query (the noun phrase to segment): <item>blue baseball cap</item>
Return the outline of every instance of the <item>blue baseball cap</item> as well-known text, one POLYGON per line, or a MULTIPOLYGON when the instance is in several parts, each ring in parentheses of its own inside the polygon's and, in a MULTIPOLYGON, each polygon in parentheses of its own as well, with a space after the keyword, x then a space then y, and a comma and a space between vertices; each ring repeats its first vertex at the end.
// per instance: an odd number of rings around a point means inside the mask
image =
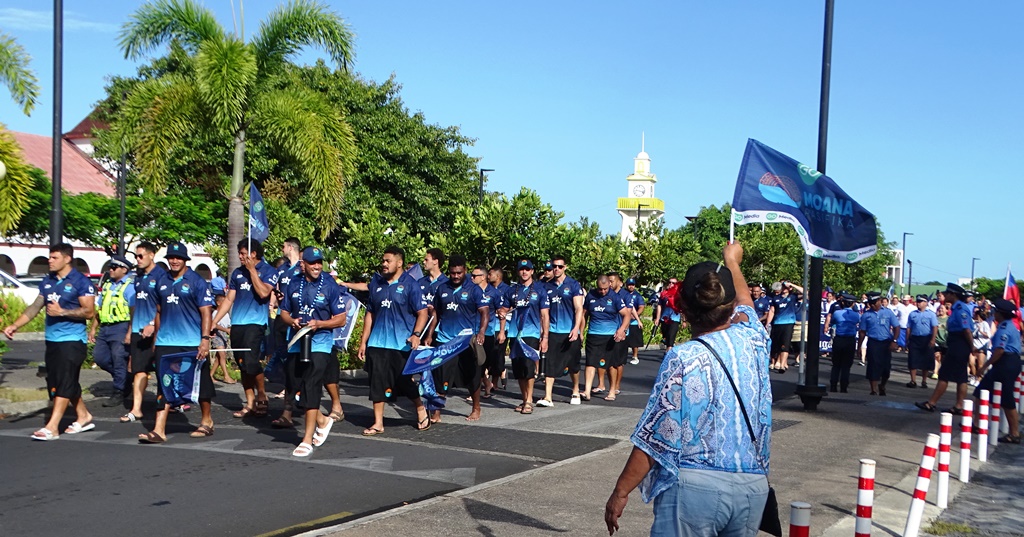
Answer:
POLYGON ((323 251, 319 248, 313 247, 312 246, 304 248, 302 255, 302 260, 307 263, 323 262, 323 256, 323 251))
POLYGON ((528 259, 520 259, 517 264, 517 270, 525 269, 534 270, 534 265, 532 261, 528 259))
POLYGON ((629 278, 625 281, 625 285, 636 285, 637 283, 635 279, 636 278, 629 278))
POLYGON ((552 271, 554 267, 554 265, 552 261, 546 261, 544 264, 544 271, 552 271))
POLYGON ((185 244, 180 242, 172 242, 167 245, 167 253, 164 258, 178 258, 186 260, 191 260, 188 254, 187 248, 185 244))

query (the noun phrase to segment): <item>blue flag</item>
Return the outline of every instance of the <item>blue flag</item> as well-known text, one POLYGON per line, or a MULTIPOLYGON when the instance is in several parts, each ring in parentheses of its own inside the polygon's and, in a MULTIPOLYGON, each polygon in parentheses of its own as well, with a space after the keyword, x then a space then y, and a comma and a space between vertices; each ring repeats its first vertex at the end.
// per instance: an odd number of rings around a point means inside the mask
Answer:
POLYGON ((266 240, 269 234, 269 225, 266 213, 265 205, 262 197, 254 183, 250 183, 250 190, 249 223, 250 228, 249 232, 252 239, 262 242, 266 240))
POLYGON ((416 280, 423 278, 424 274, 421 267, 419 263, 415 263, 406 270, 413 279, 416 280))
POLYGON ((470 347, 470 341, 473 336, 470 328, 447 342, 434 347, 423 346, 411 351, 402 375, 410 375, 425 372, 437 368, 470 347))
POLYGON ((358 314, 362 305, 354 296, 349 293, 342 294, 341 299, 345 306, 346 320, 346 324, 333 330, 334 347, 342 350, 346 349, 351 335, 358 318, 358 314))
POLYGON ((197 358, 197 351, 174 353, 162 356, 157 368, 157 378, 161 385, 161 393, 168 404, 175 406, 190 402, 198 403, 202 371, 200 362, 197 358))
POLYGON ((509 358, 526 358, 535 362, 539 361, 540 357, 539 351, 526 344, 521 337, 517 337, 515 342, 511 347, 509 353, 509 358))
POLYGON ((831 178, 751 138, 747 145, 738 178, 732 205, 736 225, 758 222, 777 223, 785 222, 793 225, 807 254, 814 257, 847 263, 853 263, 874 255, 877 250, 877 234, 874 216, 846 194, 831 178))

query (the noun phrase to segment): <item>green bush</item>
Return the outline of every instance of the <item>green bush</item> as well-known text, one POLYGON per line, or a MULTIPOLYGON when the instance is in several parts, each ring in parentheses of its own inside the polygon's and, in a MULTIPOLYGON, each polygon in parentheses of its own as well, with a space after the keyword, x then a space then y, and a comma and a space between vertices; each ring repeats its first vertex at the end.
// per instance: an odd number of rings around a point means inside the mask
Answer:
POLYGON ((358 317, 348 342, 346 350, 339 352, 338 357, 340 368, 343 370, 362 369, 364 363, 357 359, 357 356, 363 330, 364 309, 360 307, 358 317))
MULTIPOLYGON (((21 298, 15 295, 6 293, 0 293, 0 326, 5 327, 13 323, 24 311, 27 305, 21 298)), ((40 332, 44 330, 45 312, 41 312, 18 331, 22 332, 40 332)))

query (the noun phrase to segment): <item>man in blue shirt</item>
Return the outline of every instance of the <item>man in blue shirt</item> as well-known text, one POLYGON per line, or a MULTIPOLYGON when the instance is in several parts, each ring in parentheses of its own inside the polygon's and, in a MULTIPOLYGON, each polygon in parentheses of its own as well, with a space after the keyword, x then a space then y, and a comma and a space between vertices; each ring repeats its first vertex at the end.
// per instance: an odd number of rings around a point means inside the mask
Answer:
POLYGON ((763 326, 767 324, 767 320, 769 312, 771 309, 771 302, 765 294, 761 284, 755 283, 750 285, 750 292, 754 305, 754 311, 759 315, 759 320, 763 326))
MULTIPOLYGON (((283 298, 283 294, 291 280, 301 276, 300 256, 302 251, 301 243, 297 237, 289 237, 282 243, 282 256, 287 260, 277 268, 277 284, 274 291, 273 305, 279 305, 283 298)), ((274 350, 264 370, 265 381, 284 382, 284 363, 287 356, 287 335, 288 327, 277 315, 274 319, 271 330, 271 336, 274 350)), ((283 397, 284 393, 278 394, 283 397)), ((281 313, 278 308, 277 313, 281 313)), ((291 403, 286 402, 286 406, 291 403)))
POLYGON ((771 299, 772 307, 768 315, 767 324, 771 326, 770 332, 772 345, 771 351, 772 361, 770 368, 779 373, 785 373, 789 365, 788 360, 794 328, 801 312, 802 304, 793 292, 804 293, 803 287, 788 281, 783 281, 772 284, 773 295, 771 299))
POLYGON ((280 317, 289 328, 289 337, 306 327, 311 329, 288 350, 287 364, 289 383, 288 398, 299 411, 304 413, 305 425, 303 438, 292 454, 297 457, 308 457, 315 447, 320 447, 326 440, 336 419, 321 412, 320 407, 325 374, 334 358, 333 329, 346 325, 347 318, 340 287, 331 276, 323 273, 323 250, 308 246, 302 253, 302 275, 291 279, 283 294, 280 317))
POLYGON ((855 300, 855 296, 845 293, 841 293, 838 302, 838 308, 832 313, 830 321, 835 328, 832 351, 832 369, 830 375, 831 392, 836 392, 837 388, 842 393, 847 393, 849 382, 850 370, 857 351, 858 333, 861 316, 856 309, 852 307, 855 300))
POLYGON ((589 291, 584 299, 584 307, 589 323, 586 341, 586 355, 585 388, 581 396, 584 401, 590 401, 595 371, 608 369, 610 377, 610 388, 604 400, 611 401, 616 399, 615 387, 618 371, 613 365, 620 358, 621 354, 616 347, 620 346, 625 339, 629 324, 630 312, 620 295, 611 290, 611 278, 607 275, 600 275, 597 280, 597 287, 589 291))
POLYGON ((880 293, 871 291, 868 295, 869 310, 861 317, 859 331, 867 336, 867 365, 865 374, 871 385, 871 395, 886 395, 886 384, 890 375, 891 369, 892 352, 896 349, 896 339, 899 334, 899 322, 896 315, 889 309, 882 306, 880 293))
POLYGON ((933 413, 940 399, 951 382, 957 385, 955 405, 946 411, 958 415, 962 414, 962 403, 966 396, 968 387, 968 365, 973 346, 973 311, 964 300, 968 294, 961 286, 949 282, 945 291, 943 291, 944 299, 950 310, 946 325, 947 337, 946 343, 947 349, 938 372, 938 381, 931 397, 928 401, 914 404, 922 409, 933 413))
MULTIPOLYGON (((628 341, 624 339, 622 344, 616 345, 615 349, 618 353, 608 366, 608 370, 615 370, 614 382, 609 383, 608 394, 613 395, 619 395, 621 382, 624 375, 624 367, 628 351, 628 341)), ((628 310, 628 314, 631 320, 639 320, 633 301, 633 296, 625 289, 621 276, 618 272, 612 271, 607 274, 611 288, 609 292, 617 295, 628 310)), ((601 367, 598 371, 598 387, 593 393, 599 393, 603 391, 605 375, 605 369, 601 367)), ((627 329, 627 340, 628 338, 628 327, 627 329)))
POLYGON ((579 384, 579 364, 581 357, 581 335, 584 318, 583 304, 584 292, 578 281, 566 275, 567 262, 563 256, 557 255, 551 260, 553 277, 548 283, 549 315, 550 323, 548 351, 543 360, 545 391, 545 397, 537 401, 537 406, 551 407, 555 380, 567 374, 571 377, 573 389, 569 404, 580 405, 579 384))
POLYGON ((148 373, 155 371, 154 348, 158 300, 157 295, 158 287, 167 276, 167 271, 155 262, 157 247, 152 243, 144 241, 138 244, 135 249, 136 273, 134 283, 135 305, 131 312, 130 365, 129 369, 132 374, 132 409, 120 418, 121 423, 133 422, 143 417, 142 410, 143 397, 148 381, 148 373))
POLYGON ((938 320, 936 314, 928 308, 928 295, 917 295, 916 300, 917 309, 910 312, 907 317, 907 330, 910 336, 907 342, 908 354, 908 367, 910 375, 910 380, 906 386, 912 388, 916 387, 915 373, 919 371, 921 375, 921 388, 927 388, 926 380, 928 371, 934 362, 934 349, 938 328, 938 320))
MULTIPOLYGON (((1018 309, 1011 301, 1004 299, 993 300, 994 320, 999 324, 991 339, 993 352, 980 368, 979 374, 984 375, 973 395, 977 398, 981 396, 981 390, 992 390, 995 382, 1001 382, 1003 387, 1003 396, 1001 402, 1001 408, 1008 425, 1008 434, 998 438, 999 442, 1020 444, 1019 415, 1014 395, 1009 393, 1021 373, 1021 334, 1012 320, 1018 315, 1018 309)), ((993 430, 990 434, 996 434, 993 430)))
POLYGON ((625 283, 626 290, 630 296, 633 309, 632 318, 626 342, 626 348, 631 349, 632 355, 629 364, 634 365, 639 364, 638 353, 639 349, 644 343, 644 328, 640 319, 645 307, 645 301, 642 295, 637 291, 635 278, 628 278, 625 283))
POLYGON ((243 418, 250 413, 258 417, 265 416, 269 406, 264 384, 264 370, 260 361, 269 318, 269 305, 273 291, 278 282, 278 271, 263 260, 264 250, 260 241, 243 239, 237 245, 237 252, 241 266, 233 271, 228 281, 226 297, 213 322, 214 327, 230 311, 232 327, 230 337, 231 348, 248 350, 235 350, 234 354, 241 376, 246 402, 242 409, 233 413, 235 418, 243 418))
POLYGON ((62 243, 50 247, 48 262, 49 274, 39 283, 40 294, 13 323, 4 329, 5 336, 11 340, 20 328, 29 322, 45 307, 45 353, 44 358, 47 374, 46 378, 48 394, 53 403, 52 413, 45 426, 30 435, 33 440, 49 441, 59 438, 58 428, 65 412, 69 406, 73 406, 76 413, 76 421, 64 430, 65 434, 75 434, 94 429, 93 417, 82 400, 79 379, 80 370, 87 353, 87 338, 86 321, 94 316, 96 290, 91 281, 71 266, 75 251, 70 244, 62 243))
MULTIPOLYGON (((499 321, 499 331, 497 337, 499 343, 518 338, 525 344, 542 354, 548 352, 549 316, 550 302, 545 285, 534 281, 534 265, 531 260, 523 258, 516 263, 519 281, 510 287, 503 301, 507 309, 498 312, 501 320, 510 309, 513 317, 507 324, 499 321)), ((512 368, 514 378, 518 381, 523 402, 514 409, 523 414, 533 414, 533 391, 537 364, 532 360, 523 356, 517 349, 513 349, 512 368)), ((510 345, 518 345, 514 340, 510 345)))
POLYGON ((398 396, 408 397, 415 407, 417 415, 417 429, 423 431, 430 428, 430 420, 411 376, 402 374, 411 350, 420 346, 420 336, 427 323, 427 306, 420 291, 420 284, 404 271, 404 250, 393 246, 386 249, 383 253, 379 272, 373 275, 368 287, 370 293, 358 355, 369 374, 369 397, 373 405, 374 423, 362 433, 366 436, 374 436, 384 433, 383 415, 385 402, 395 402, 398 396))
POLYGON ((504 301, 508 294, 509 286, 504 283, 504 271, 499 267, 492 267, 486 271, 486 286, 485 291, 491 298, 491 318, 485 340, 485 345, 487 352, 487 362, 485 367, 487 373, 484 398, 489 397, 492 390, 496 388, 500 380, 502 389, 506 389, 506 359, 507 341, 498 342, 496 335, 501 327, 507 320, 503 314, 499 319, 498 310, 508 311, 509 307, 504 301))
POLYGON ((123 406, 126 395, 130 395, 130 386, 127 379, 128 357, 128 346, 130 342, 130 330, 131 312, 135 302, 134 281, 129 272, 132 264, 122 255, 114 255, 109 262, 107 271, 108 275, 96 300, 96 312, 89 331, 89 341, 94 343, 93 356, 95 364, 112 375, 113 391, 111 395, 101 406, 108 407, 123 406))
MULTIPOLYGON (((169 268, 168 275, 157 286, 157 316, 155 350, 155 359, 158 365, 164 355, 194 351, 200 363, 200 381, 198 399, 202 414, 200 426, 189 435, 193 438, 213 436, 213 422, 211 412, 211 402, 215 392, 211 375, 209 357, 214 299, 207 282, 186 265, 186 261, 190 260, 186 246, 178 241, 167 245, 166 260, 169 268)), ((157 412, 153 429, 139 436, 140 443, 155 444, 166 441, 166 423, 170 408, 162 392, 162 379, 157 380, 157 412)))
MULTIPOLYGON (((473 407, 466 421, 477 421, 480 417, 481 364, 477 358, 487 358, 483 350, 489 318, 490 299, 480 287, 467 281, 466 258, 457 254, 448 259, 448 279, 436 286, 433 304, 437 320, 432 334, 427 339, 427 344, 437 343, 442 344, 452 340, 466 330, 476 333, 469 348, 432 371, 435 386, 439 394, 444 396, 452 385, 467 388, 470 393, 473 407)), ((441 413, 439 408, 430 419, 433 424, 440 421, 441 413)))
POLYGON ((419 279, 420 290, 426 304, 432 309, 435 290, 442 283, 448 279, 444 274, 443 268, 446 258, 442 251, 438 248, 431 248, 427 250, 421 267, 424 273, 423 277, 419 279))

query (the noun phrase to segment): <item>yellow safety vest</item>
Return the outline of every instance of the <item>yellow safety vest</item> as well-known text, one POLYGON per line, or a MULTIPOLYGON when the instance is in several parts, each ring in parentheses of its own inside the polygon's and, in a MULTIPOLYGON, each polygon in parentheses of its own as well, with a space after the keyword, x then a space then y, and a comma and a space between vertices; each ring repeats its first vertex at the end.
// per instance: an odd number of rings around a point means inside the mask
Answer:
POLYGON ((101 299, 100 308, 98 313, 100 322, 104 324, 130 321, 131 317, 128 302, 125 296, 125 290, 129 288, 134 281, 130 278, 126 278, 123 283, 114 289, 115 282, 108 281, 104 285, 101 292, 101 299))

